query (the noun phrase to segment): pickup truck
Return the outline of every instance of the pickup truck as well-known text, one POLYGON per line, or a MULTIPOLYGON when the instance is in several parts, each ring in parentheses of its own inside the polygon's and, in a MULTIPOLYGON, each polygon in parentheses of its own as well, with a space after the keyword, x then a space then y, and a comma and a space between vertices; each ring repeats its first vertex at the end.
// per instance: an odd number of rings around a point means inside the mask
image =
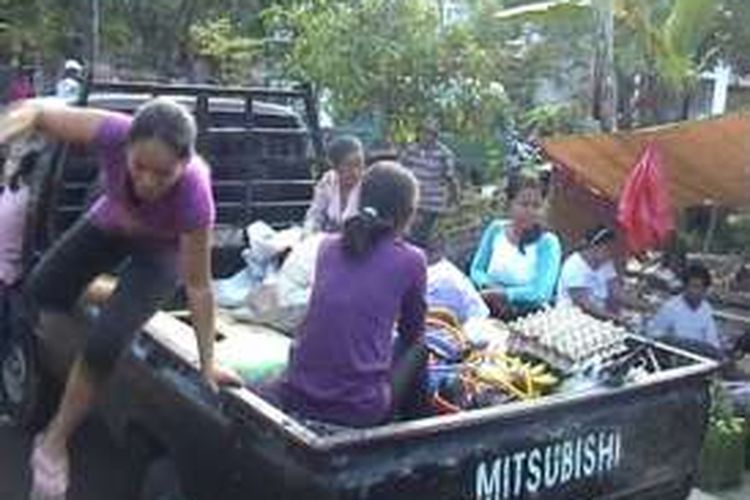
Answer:
MULTIPOLYGON (((708 416, 710 375, 718 368, 712 361, 634 336, 628 340, 634 345, 649 344, 664 370, 624 387, 599 387, 583 392, 554 394, 531 402, 515 402, 495 407, 390 424, 368 429, 339 429, 300 420, 274 406, 246 387, 210 391, 197 372, 197 349, 189 320, 182 313, 164 310, 152 317, 120 360, 97 410, 114 437, 131 451, 142 472, 141 500, 194 499, 461 500, 634 498, 659 500, 687 498, 692 483, 708 416)), ((261 101, 279 96, 268 90, 103 85, 97 88, 118 93, 118 97, 92 92, 86 105, 131 111, 151 94, 176 95, 192 105, 201 125, 201 149, 213 166, 221 230, 231 235, 217 243, 217 268, 222 275, 236 269, 239 242, 233 235, 249 221, 260 217, 282 226, 301 216, 310 193, 317 130, 309 90, 283 92, 282 98, 303 99, 307 121, 291 108, 261 101), (285 158, 272 165, 267 156, 281 151, 285 158), (299 189, 300 201, 288 199, 299 189), (229 144, 217 145, 230 136, 229 144)), ((96 308, 85 305, 46 328, 32 322, 26 297, 19 291, 14 299, 12 348, 2 370, 3 385, 16 423, 34 428, 44 421, 64 375, 85 335, 87 318, 96 308)), ((40 156, 39 185, 28 236, 29 264, 81 211, 96 174, 80 177, 89 158, 84 152, 57 146, 40 156)), ((263 327, 219 320, 219 342, 269 334, 263 327)))

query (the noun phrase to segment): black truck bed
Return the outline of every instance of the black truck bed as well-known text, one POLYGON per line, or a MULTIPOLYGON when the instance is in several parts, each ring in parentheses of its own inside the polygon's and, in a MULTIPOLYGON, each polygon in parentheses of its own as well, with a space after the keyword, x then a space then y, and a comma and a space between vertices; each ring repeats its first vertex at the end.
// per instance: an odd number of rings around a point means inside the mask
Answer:
MULTIPOLYGON (((579 393, 553 395, 529 402, 525 402, 361 430, 353 429, 330 434, 322 433, 294 419, 245 388, 224 390, 222 394, 222 414, 229 419, 235 455, 231 462, 242 472, 236 498, 242 498, 242 491, 255 491, 254 498, 419 499, 423 498, 492 500, 510 498, 558 499, 611 498, 682 498, 696 469, 708 408, 708 383, 716 363, 635 336, 636 341, 653 344, 659 352, 683 365, 654 374, 644 381, 620 388, 602 388, 579 393)), ((196 362, 196 353, 189 327, 163 314, 146 327, 147 336, 190 365, 196 362)), ((251 335, 264 327, 236 326, 221 329, 230 335, 251 335)))

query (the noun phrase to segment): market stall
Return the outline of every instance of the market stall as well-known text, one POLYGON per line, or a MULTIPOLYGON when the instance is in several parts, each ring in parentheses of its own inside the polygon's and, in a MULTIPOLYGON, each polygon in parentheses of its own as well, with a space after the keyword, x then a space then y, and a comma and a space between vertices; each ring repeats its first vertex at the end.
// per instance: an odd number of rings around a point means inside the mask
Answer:
POLYGON ((631 170, 649 144, 657 145, 662 157, 669 193, 674 209, 713 204, 729 207, 742 207, 750 203, 750 181, 747 174, 750 164, 750 111, 711 119, 677 123, 657 127, 610 134, 593 134, 553 138, 541 141, 543 152, 554 164, 554 187, 550 210, 551 224, 570 241, 575 241, 585 229, 599 223, 611 223, 615 221, 617 202, 626 179, 631 170))

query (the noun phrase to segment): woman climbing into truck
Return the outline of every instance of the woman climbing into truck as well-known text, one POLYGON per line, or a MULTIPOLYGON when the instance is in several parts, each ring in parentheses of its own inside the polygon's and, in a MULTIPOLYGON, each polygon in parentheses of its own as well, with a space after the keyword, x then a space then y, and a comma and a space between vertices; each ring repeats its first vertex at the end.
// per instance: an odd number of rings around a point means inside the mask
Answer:
POLYGON ((53 245, 29 277, 27 284, 42 323, 51 322, 55 312, 69 312, 88 284, 102 273, 119 269, 119 283, 92 323, 85 347, 70 372, 60 406, 49 425, 35 440, 30 461, 32 472, 32 498, 64 498, 69 482, 69 462, 67 445, 72 434, 86 416, 124 347, 136 332, 174 292, 180 277, 184 283, 198 342, 202 373, 211 385, 238 382, 233 374, 217 367, 213 360, 214 328, 214 305, 211 287, 210 249, 211 231, 215 215, 208 166, 195 152, 196 127, 190 114, 181 106, 167 99, 159 98, 146 103, 133 117, 112 112, 68 107, 57 103, 30 101, 13 108, 0 118, 0 144, 36 130, 52 139, 91 146, 98 154, 99 165, 103 172, 103 193, 89 211, 53 245))

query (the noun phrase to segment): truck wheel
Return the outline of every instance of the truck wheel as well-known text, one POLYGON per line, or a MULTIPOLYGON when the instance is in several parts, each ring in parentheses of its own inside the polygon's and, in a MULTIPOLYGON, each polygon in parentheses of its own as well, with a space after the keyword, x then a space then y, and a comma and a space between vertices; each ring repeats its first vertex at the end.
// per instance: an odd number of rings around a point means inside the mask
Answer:
POLYGON ((2 361, 0 372, 3 391, 5 395, 8 414, 15 424, 33 430, 38 430, 44 424, 51 414, 53 398, 51 379, 41 370, 34 341, 31 336, 21 331, 11 336, 6 356, 2 361))
POLYGON ((163 456, 152 461, 149 465, 144 476, 140 500, 186 500, 186 496, 183 493, 177 469, 173 461, 168 457, 163 456))
POLYGON ((670 498, 670 500, 687 500, 691 495, 693 488, 693 484, 694 482, 692 478, 686 478, 679 487, 670 498))

